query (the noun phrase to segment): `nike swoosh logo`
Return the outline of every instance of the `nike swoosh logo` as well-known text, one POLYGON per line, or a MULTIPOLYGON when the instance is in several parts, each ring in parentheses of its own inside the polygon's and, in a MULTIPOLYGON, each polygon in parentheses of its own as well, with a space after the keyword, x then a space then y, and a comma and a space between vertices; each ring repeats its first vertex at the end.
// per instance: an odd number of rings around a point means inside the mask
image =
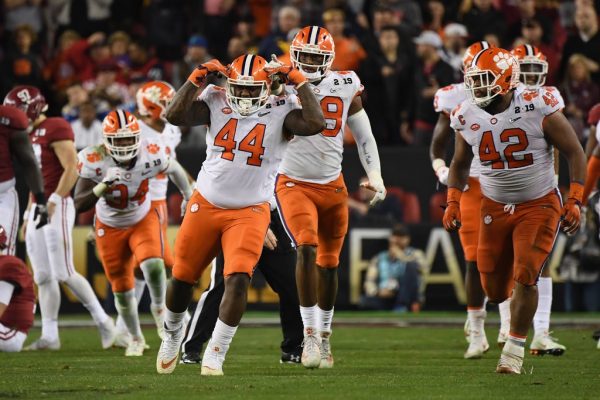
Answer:
POLYGON ((163 369, 167 369, 174 363, 177 358, 177 356, 175 356, 172 360, 166 363, 163 361, 161 361, 161 368, 163 369))
POLYGON ((266 116, 264 115, 270 114, 270 110, 269 112, 261 113, 258 114, 259 117, 266 116))
POLYGON ((143 176, 150 174, 152 171, 145 171, 147 172, 143 172, 142 175, 143 176))
POLYGON ((511 118, 510 121, 511 123, 515 122, 521 118, 522 117, 517 117, 515 118, 511 118))

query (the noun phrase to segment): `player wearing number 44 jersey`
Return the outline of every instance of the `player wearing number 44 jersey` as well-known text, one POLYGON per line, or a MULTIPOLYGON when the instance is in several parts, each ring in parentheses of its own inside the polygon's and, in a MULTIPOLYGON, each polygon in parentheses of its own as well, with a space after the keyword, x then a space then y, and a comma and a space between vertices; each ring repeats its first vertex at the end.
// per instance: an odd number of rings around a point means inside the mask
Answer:
POLYGON ((151 202, 148 196, 149 180, 161 173, 167 174, 182 192, 185 200, 190 198, 191 192, 185 171, 175 160, 169 159, 163 145, 140 139, 140 129, 136 117, 127 111, 118 110, 109 112, 103 122, 104 143, 86 148, 79 153, 79 178, 75 191, 75 201, 78 211, 84 211, 96 205, 95 233, 98 252, 115 296, 115 305, 131 336, 125 352, 125 356, 142 356, 145 348, 145 341, 140 328, 134 291, 134 276, 133 271, 136 261, 143 265, 156 264, 163 268, 162 255, 164 240, 157 211, 151 208, 151 202))
POLYGON ((534 91, 528 90, 519 82, 519 65, 517 59, 503 48, 481 50, 473 59, 465 74, 465 86, 470 97, 451 113, 451 126, 456 132, 454 157, 451 164, 448 180, 448 202, 443 221, 447 230, 459 229, 461 225, 460 200, 468 178, 471 161, 477 153, 481 163, 480 180, 482 193, 479 244, 477 258, 482 284, 486 294, 491 302, 500 303, 512 295, 510 331, 496 370, 500 373, 521 373, 526 337, 536 309, 538 296, 537 287, 538 279, 553 246, 561 220, 564 231, 572 233, 578 229, 585 174, 585 156, 573 130, 560 110, 559 102, 550 92, 542 88, 534 91), (554 182, 553 146, 557 147, 568 161, 572 181, 569 196, 563 207, 554 182))
POLYGON ((262 56, 244 55, 234 60, 227 69, 214 59, 198 67, 175 96, 167 111, 167 118, 171 123, 193 125, 206 124, 210 127, 207 136, 207 157, 198 176, 195 191, 189 203, 175 243, 175 263, 167 291, 167 309, 165 317, 165 335, 156 361, 157 373, 171 373, 175 368, 184 332, 182 322, 192 294, 193 286, 212 259, 222 250, 224 257, 225 288, 218 319, 203 357, 201 373, 205 375, 223 375, 222 367, 226 354, 246 306, 247 290, 253 270, 260 257, 270 218, 268 201, 272 197, 277 169, 293 135, 314 135, 324 128, 323 114, 313 93, 302 74, 291 66, 275 65, 268 66, 262 56), (296 87, 302 106, 301 110, 297 95, 273 96, 270 92, 273 75, 296 87), (209 85, 196 97, 208 73, 221 73, 227 77, 226 88, 209 85))
POLYGON ((27 209, 24 214, 22 231, 25 238, 28 255, 32 265, 34 280, 38 287, 38 299, 42 322, 42 333, 40 338, 27 346, 24 350, 58 350, 60 346, 58 327, 58 316, 61 298, 59 283, 64 283, 89 311, 99 329, 103 348, 111 347, 115 337, 113 320, 105 313, 88 281, 76 271, 73 262, 72 233, 75 217, 75 210, 71 196, 71 191, 77 179, 77 160, 73 132, 69 124, 62 118, 47 118, 44 113, 47 108, 45 98, 37 88, 30 86, 17 86, 6 95, 5 104, 11 104, 25 111, 31 125, 30 140, 43 176, 44 194, 48 200, 47 204, 49 223, 41 229, 36 229, 35 213, 28 211, 39 208, 38 196, 31 197, 27 209))
POLYGON ((282 220, 297 249, 296 273, 301 315, 304 327, 304 340, 302 362, 306 368, 333 368, 333 358, 330 345, 331 327, 338 283, 337 272, 339 257, 348 225, 347 191, 341 171, 343 152, 343 135, 346 124, 350 127, 356 140, 361 162, 370 180, 364 186, 376 193, 370 204, 375 204, 385 198, 386 192, 381 175, 378 151, 367 114, 363 109, 360 95, 363 88, 357 75, 350 71, 330 71, 335 55, 333 39, 326 29, 316 26, 308 26, 298 32, 290 46, 290 56, 293 64, 310 82, 322 109, 326 125, 319 135, 308 137, 294 137, 280 167, 276 187, 276 196, 282 220))

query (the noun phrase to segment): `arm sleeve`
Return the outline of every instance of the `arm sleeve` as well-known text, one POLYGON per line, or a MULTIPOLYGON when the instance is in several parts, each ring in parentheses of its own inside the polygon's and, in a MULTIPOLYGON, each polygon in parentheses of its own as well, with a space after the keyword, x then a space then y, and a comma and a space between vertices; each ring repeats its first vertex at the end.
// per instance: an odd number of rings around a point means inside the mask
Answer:
POLYGON ((165 171, 169 176, 169 177, 178 188, 186 200, 189 200, 192 194, 192 190, 187 177, 187 174, 181 165, 174 159, 170 159, 168 167, 165 171))
POLYGON ((13 283, 7 281, 1 280, 0 281, 0 303, 7 305, 9 304, 13 294, 15 287, 13 283))
POLYGON ((378 151, 377 144, 373 135, 369 119, 364 109, 361 109, 360 111, 348 117, 347 122, 348 126, 351 130, 357 144, 360 160, 365 172, 369 175, 373 172, 381 173, 380 161, 378 151))

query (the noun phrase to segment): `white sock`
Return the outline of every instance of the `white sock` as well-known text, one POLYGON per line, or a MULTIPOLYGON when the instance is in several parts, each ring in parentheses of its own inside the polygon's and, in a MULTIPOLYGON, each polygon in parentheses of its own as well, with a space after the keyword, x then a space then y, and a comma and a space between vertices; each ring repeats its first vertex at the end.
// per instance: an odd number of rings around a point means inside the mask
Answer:
POLYGON ((38 284, 38 294, 41 318, 42 320, 42 332, 41 337, 50 341, 58 340, 58 324, 57 322, 60 305, 61 297, 58 281, 52 279, 42 284, 38 284))
POLYGON ((141 330, 137 308, 137 305, 135 301, 135 295, 134 288, 125 292, 114 292, 115 300, 115 305, 117 310, 133 339, 144 339, 141 330))
POLYGON ((108 316, 102 307, 89 282, 79 273, 74 273, 66 280, 64 282, 75 295, 78 299, 90 313, 96 324, 99 325, 107 320, 108 316))
POLYGON ((304 328, 304 336, 311 335, 316 333, 317 323, 317 317, 318 307, 319 306, 315 305, 310 307, 306 307, 300 306, 300 312, 304 328))
POLYGON ((212 334, 211 338, 208 343, 205 350, 205 355, 203 358, 203 365, 205 365, 214 368, 220 367, 230 346, 230 344, 237 330, 238 326, 230 326, 218 319, 212 334), (217 365, 211 365, 211 354, 214 358, 215 354, 219 359, 217 365))
POLYGON ((140 265, 145 280, 148 286, 151 299, 151 303, 154 308, 165 308, 166 282, 166 274, 163 260, 158 258, 152 258, 143 261, 140 265))
POLYGON ((135 284, 135 295, 138 306, 139 305, 143 296, 146 285, 146 280, 142 279, 135 278, 134 282, 135 284))
POLYGON ((467 309, 468 314, 468 318, 471 331, 478 335, 483 335, 484 324, 487 313, 486 313, 485 309, 467 309))
POLYGON ((173 312, 166 307, 165 312, 164 321, 166 329, 170 331, 180 329, 183 321, 187 312, 187 311, 176 313, 178 312, 173 312))
POLYGON ((318 327, 319 333, 331 333, 331 328, 332 320, 334 312, 334 307, 330 310, 324 310, 317 306, 318 314, 318 327))
POLYGON ((535 335, 542 334, 549 331, 551 309, 552 305, 552 278, 548 277, 540 277, 538 281, 538 304, 534 318, 534 331, 535 335))
POLYGON ((510 329, 510 325, 511 315, 510 310, 511 298, 508 298, 508 299, 498 305, 499 309, 501 325, 500 330, 504 332, 508 332, 510 329))
POLYGON ((515 336, 509 333, 508 340, 504 346, 502 352, 510 353, 519 357, 522 358, 524 357, 524 350, 525 346, 526 338, 515 336))

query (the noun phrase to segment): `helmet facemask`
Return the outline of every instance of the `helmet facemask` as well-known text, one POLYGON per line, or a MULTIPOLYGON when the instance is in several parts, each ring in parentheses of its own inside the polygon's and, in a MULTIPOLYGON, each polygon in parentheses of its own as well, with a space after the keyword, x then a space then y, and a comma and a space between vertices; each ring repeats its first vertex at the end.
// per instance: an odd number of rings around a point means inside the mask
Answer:
POLYGON ((246 77, 242 76, 237 79, 228 78, 226 86, 226 98, 231 108, 242 116, 247 116, 252 114, 263 108, 267 103, 270 93, 269 85, 267 81, 254 81, 254 77, 246 77), (244 95, 245 90, 248 94, 244 95))
POLYGON ((543 86, 545 83, 548 70, 548 64, 546 61, 533 57, 528 57, 519 61, 520 71, 519 80, 529 89, 537 89, 543 86))
POLYGON ((300 46, 292 45, 290 48, 290 56, 293 66, 302 72, 302 73, 309 82, 317 81, 323 78, 332 65, 334 58, 334 51, 320 49, 318 45, 307 45, 300 46), (309 54, 313 56, 321 56, 321 61, 316 63, 309 63, 300 60, 303 59, 302 54, 309 54))
POLYGON ((481 108, 488 106, 497 95, 501 94, 502 90, 501 86, 496 83, 500 77, 488 70, 480 70, 474 67, 466 71, 464 79, 466 89, 472 103, 475 104, 481 108))
POLYGON ((139 131, 135 132, 132 131, 128 128, 119 129, 115 134, 104 134, 104 144, 113 159, 120 163, 125 163, 130 161, 138 155, 140 150, 140 135, 139 131))

